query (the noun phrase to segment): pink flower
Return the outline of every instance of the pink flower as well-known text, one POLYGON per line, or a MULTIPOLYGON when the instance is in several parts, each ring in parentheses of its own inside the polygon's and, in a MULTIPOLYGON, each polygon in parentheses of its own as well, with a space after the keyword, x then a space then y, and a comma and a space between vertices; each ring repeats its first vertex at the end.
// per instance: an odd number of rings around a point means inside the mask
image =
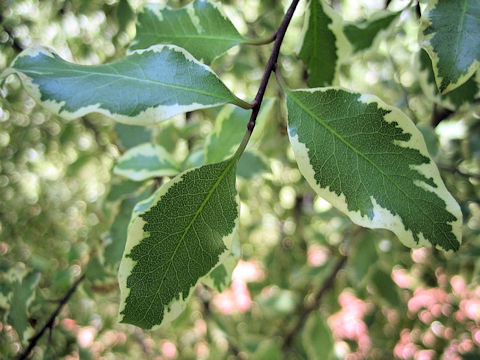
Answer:
POLYGON ((394 269, 392 272, 392 278, 393 280, 399 287, 404 288, 412 288, 414 283, 414 280, 412 276, 410 276, 406 270, 401 268, 399 269, 394 269))
POLYGON ((401 359, 412 359, 415 354, 418 350, 418 346, 415 344, 413 342, 412 336, 409 329, 403 329, 400 334, 400 338, 398 342, 394 348, 394 356, 401 359))
POLYGON ((245 282, 258 281, 262 281, 265 275, 263 271, 257 262, 253 260, 244 261, 240 259, 232 274, 232 280, 241 280, 245 282))
POLYGON ((417 360, 431 360, 435 359, 435 355, 436 355, 435 351, 431 350, 420 350, 415 353, 414 359, 417 360))
POLYGON ((177 357, 177 349, 174 343, 170 341, 166 340, 164 340, 161 345, 161 351, 164 357, 168 359, 173 359, 177 357))
POLYGON ((368 333, 368 329, 363 319, 363 317, 367 310, 367 304, 353 295, 353 294, 346 290, 340 294, 338 300, 343 309, 329 317, 328 322, 332 330, 334 337, 338 339, 348 339, 356 341, 358 345, 358 352, 349 355, 348 359, 364 358, 371 346, 370 338, 368 333))
POLYGON ((309 245, 307 257, 308 263, 311 266, 315 267, 323 265, 327 260, 328 258, 329 252, 327 247, 314 244, 310 246, 309 245))

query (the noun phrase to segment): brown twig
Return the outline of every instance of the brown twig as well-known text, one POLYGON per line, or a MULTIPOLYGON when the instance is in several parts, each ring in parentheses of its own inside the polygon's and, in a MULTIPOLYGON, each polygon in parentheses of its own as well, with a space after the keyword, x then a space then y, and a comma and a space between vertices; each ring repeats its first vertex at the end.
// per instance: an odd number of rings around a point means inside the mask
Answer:
POLYGON ((278 58, 281 46, 288 27, 299 1, 300 0, 293 0, 284 17, 281 24, 276 32, 274 36, 275 40, 270 57, 266 66, 259 88, 253 103, 252 112, 247 128, 250 133, 253 131, 260 108, 271 74, 274 70, 277 63, 278 58))
POLYGON ((37 344, 46 331, 53 328, 56 319, 62 309, 66 304, 75 292, 79 285, 85 278, 85 274, 82 274, 74 283, 64 297, 59 300, 59 304, 55 310, 50 316, 45 324, 34 336, 29 339, 28 345, 23 352, 19 353, 13 360, 23 360, 28 358, 31 352, 37 344))
POLYGON ((293 327, 287 334, 284 339, 282 346, 282 349, 285 353, 292 345, 296 335, 303 327, 310 313, 318 308, 324 295, 334 286, 335 279, 338 273, 343 267, 347 260, 347 256, 342 255, 335 266, 330 275, 315 295, 313 303, 309 306, 305 307, 298 318, 296 323, 293 327))

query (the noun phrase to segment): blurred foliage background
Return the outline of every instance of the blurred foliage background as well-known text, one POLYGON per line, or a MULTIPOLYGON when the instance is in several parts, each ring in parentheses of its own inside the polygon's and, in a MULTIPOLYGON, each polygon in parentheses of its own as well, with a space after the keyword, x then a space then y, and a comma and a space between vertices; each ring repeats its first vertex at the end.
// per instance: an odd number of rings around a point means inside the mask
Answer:
MULTIPOLYGON (((234 272, 231 286, 220 294, 201 284, 185 312, 175 322, 158 330, 146 331, 117 323, 118 290, 116 274, 132 206, 168 178, 135 183, 112 174, 111 169, 119 155, 137 144, 152 141, 162 145, 187 167, 194 165, 220 109, 211 109, 176 117, 151 128, 118 125, 103 116, 93 115, 67 122, 40 109, 12 76, 1 89, 0 114, 0 358, 11 358, 26 346, 29 338, 40 328, 76 279, 86 272, 86 279, 57 318, 56 326, 43 337, 34 350, 33 359, 223 359, 308 359, 462 359, 480 358, 480 236, 480 116, 478 102, 454 107, 431 93, 419 74, 418 16, 414 5, 403 12, 392 31, 386 32, 371 50, 359 53, 341 68, 340 84, 355 91, 372 93, 405 111, 421 129, 448 188, 460 204, 464 215, 463 245, 455 255, 427 248, 408 250, 389 232, 360 229, 313 192, 298 171, 287 139, 285 112, 279 87, 272 80, 266 96, 277 99, 264 129, 258 150, 267 161, 237 182, 241 201, 240 239, 242 259, 234 272), (319 305, 311 314, 290 343, 285 340, 334 267, 343 256, 348 259, 319 305)), ((0 4, 0 71, 6 68, 19 51, 36 43, 54 48, 63 58, 83 64, 98 64, 121 58, 135 34, 135 15, 143 5, 144 0, 64 1, 4 0, 0 4)), ((214 61, 212 67, 238 96, 251 100, 255 94, 271 47, 241 46, 214 61)), ((267 36, 277 29, 289 1, 230 0, 221 2, 241 33, 258 38, 267 36)), ((285 38, 280 61, 283 73, 291 87, 307 87, 304 65, 296 56, 306 2, 302 0, 285 38)), ((386 7, 383 0, 344 0, 331 3, 347 21, 362 21, 386 7)), ((389 10, 404 9, 408 1, 391 1, 389 10)), ((189 1, 168 1, 169 6, 183 6, 189 1)))

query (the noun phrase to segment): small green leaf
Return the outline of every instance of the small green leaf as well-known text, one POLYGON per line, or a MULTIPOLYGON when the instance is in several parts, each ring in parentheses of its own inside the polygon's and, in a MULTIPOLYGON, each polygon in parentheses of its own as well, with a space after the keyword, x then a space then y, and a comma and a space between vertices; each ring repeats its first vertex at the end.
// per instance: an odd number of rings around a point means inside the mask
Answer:
POLYGON ((240 35, 232 23, 222 12, 219 6, 214 2, 202 0, 195 0, 183 8, 173 9, 162 4, 148 4, 138 17, 136 36, 130 48, 131 50, 147 48, 152 45, 159 44, 172 44, 182 47, 192 54, 195 58, 208 64, 232 47, 245 41, 244 37, 240 35))
POLYGON ((380 34, 385 31, 387 31, 401 12, 379 12, 371 19, 363 21, 357 24, 348 24, 344 26, 344 32, 347 38, 354 48, 354 52, 357 52, 371 48, 374 43, 377 39, 381 38, 380 34))
POLYGON ((478 84, 475 76, 470 77, 466 82, 445 94, 440 94, 436 85, 434 72, 432 67, 432 63, 426 51, 422 49, 419 56, 420 69, 419 80, 421 86, 424 94, 433 101, 438 103, 448 109, 455 110, 460 108, 465 105, 471 104, 474 100, 479 90, 478 84))
POLYGON ((271 170, 267 161, 259 154, 255 152, 250 151, 246 151, 239 160, 237 172, 238 176, 247 180, 250 180, 264 173, 270 172, 271 170))
POLYGON ((310 0, 305 17, 305 22, 303 32, 303 39, 301 43, 301 48, 299 52, 299 57, 303 60, 307 67, 309 76, 308 81, 309 85, 313 87, 318 86, 331 85, 336 83, 340 61, 349 51, 349 45, 342 30, 342 20, 338 14, 328 5, 322 0, 310 0))
POLYGON ((376 250, 375 241, 376 239, 367 234, 361 238, 355 245, 351 255, 350 260, 347 264, 347 268, 348 274, 351 280, 353 285, 358 286, 363 286, 362 282, 366 277, 372 267, 378 259, 377 248, 376 250))
POLYGON ((420 33, 420 42, 422 46, 428 53, 432 61, 436 83, 440 92, 444 94, 460 86, 470 78, 480 66, 480 2, 476 0, 431 0, 422 15, 422 27, 420 33))
POLYGON ((148 329, 174 319, 183 309, 189 296, 197 283, 228 257, 239 213, 235 185, 235 176, 237 157, 225 161, 192 169, 184 172, 159 188, 152 198, 145 200, 142 211, 136 216, 135 212, 129 227, 127 242, 120 267, 119 278, 121 293, 121 303, 120 310, 121 322, 133 324, 148 329))
POLYGON ((40 279, 40 274, 37 272, 31 272, 26 274, 22 281, 17 281, 14 286, 12 297, 10 301, 10 308, 8 312, 7 319, 8 323, 12 325, 21 340, 23 340, 24 333, 29 325, 28 318, 28 308, 34 297, 36 287, 40 279))
POLYGON ((391 306, 395 308, 399 308, 402 304, 402 302, 398 290, 398 288, 392 279, 390 275, 381 269, 377 268, 373 273, 371 278, 373 287, 378 295, 383 299, 391 306))
POLYGON ((305 329, 302 333, 302 342, 309 359, 318 360, 327 360, 332 356, 334 343, 332 333, 328 325, 325 320, 319 312, 314 312, 308 319, 305 325, 305 329))
POLYGON ((150 127, 134 125, 129 125, 117 122, 114 126, 114 129, 118 139, 120 145, 125 149, 129 149, 138 145, 152 141, 153 132, 150 127))
POLYGON ((175 160, 163 147, 150 143, 146 143, 127 150, 119 159, 113 170, 114 173, 135 181, 143 181, 150 178, 165 176, 173 176, 179 173, 179 167, 175 160))
POLYGON ((353 222, 371 228, 382 228, 392 230, 406 246, 436 245, 446 250, 458 250, 461 240, 462 215, 459 206, 445 187, 436 166, 430 158, 424 141, 419 131, 408 117, 399 110, 384 103, 377 97, 350 92, 341 88, 322 88, 318 89, 287 91, 288 126, 289 136, 301 172, 316 192, 350 217, 353 222))
POLYGON ((66 119, 73 119, 94 112, 105 114, 117 121, 129 124, 152 124, 166 119, 180 113, 230 103, 240 106, 248 106, 245 102, 235 97, 220 80, 211 69, 201 63, 184 50, 172 45, 156 45, 144 50, 137 50, 121 60, 108 64, 88 66, 69 63, 50 50, 40 47, 29 48, 16 57, 11 67, 2 74, 3 78, 13 73, 19 76, 30 95, 44 107, 66 119))
MULTIPOLYGON (((219 113, 215 121, 215 127, 208 137, 205 144, 205 159, 206 163, 214 163, 224 160, 233 154, 236 148, 244 136, 251 113, 251 111, 229 105, 226 105, 219 113)), ((258 116, 256 125, 249 143, 249 147, 258 142, 263 133, 264 128, 268 118, 272 112, 275 100, 271 99, 264 99, 260 112, 258 116)))

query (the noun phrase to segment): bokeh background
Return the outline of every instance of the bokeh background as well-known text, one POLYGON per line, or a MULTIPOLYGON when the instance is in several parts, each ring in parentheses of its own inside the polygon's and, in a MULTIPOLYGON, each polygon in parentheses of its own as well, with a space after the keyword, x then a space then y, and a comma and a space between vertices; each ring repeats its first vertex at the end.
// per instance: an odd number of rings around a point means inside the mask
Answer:
MULTIPOLYGON (((341 67, 340 84, 356 91, 374 94, 406 112, 422 131, 448 189, 460 203, 464 217, 463 244, 457 253, 446 254, 433 248, 407 249, 388 231, 360 229, 312 191, 299 172, 289 146, 281 91, 272 78, 267 95, 277 100, 268 117, 258 148, 265 161, 237 182, 241 205, 239 235, 241 255, 230 286, 220 294, 200 284, 184 313, 171 324, 150 332, 117 323, 119 292, 115 275, 119 264, 112 259, 124 240, 132 206, 168 178, 135 183, 111 173, 117 158, 131 146, 152 141, 165 147, 179 162, 192 160, 200 152, 220 110, 210 109, 176 117, 151 128, 120 125, 101 115, 90 115, 74 121, 65 121, 36 106, 15 77, 9 77, 1 90, 0 105, 0 358, 11 358, 23 348, 32 334, 39 329, 75 280, 85 272, 87 278, 58 317, 55 328, 44 336, 32 353, 34 359, 293 359, 478 359, 480 342, 480 115, 478 103, 456 106, 438 97, 420 75, 420 49, 417 38, 419 25, 415 5, 404 11, 393 28, 382 34, 371 50, 356 55, 341 67), (304 328, 296 333, 293 343, 281 350, 286 337, 338 261, 344 255, 348 260, 317 308, 311 313, 304 328)), ((83 64, 97 64, 121 59, 135 34, 135 18, 144 0, 78 0, 64 1, 4 0, 0 2, 0 70, 5 69, 20 50, 38 44, 51 47, 68 60, 83 64)), ((235 47, 211 66, 238 96, 251 100, 255 94, 271 47, 235 47)), ((270 0, 230 0, 221 2, 241 33, 254 37, 265 37, 275 31, 289 2, 270 0)), ((306 1, 301 1, 282 47, 280 62, 283 74, 291 87, 306 87, 305 65, 296 57, 306 1)), ((385 8, 384 0, 341 0, 332 3, 346 21, 359 22, 385 8)), ((391 1, 389 10, 403 9, 408 1, 391 1)), ((168 1, 169 6, 184 6, 188 1, 168 1)))

